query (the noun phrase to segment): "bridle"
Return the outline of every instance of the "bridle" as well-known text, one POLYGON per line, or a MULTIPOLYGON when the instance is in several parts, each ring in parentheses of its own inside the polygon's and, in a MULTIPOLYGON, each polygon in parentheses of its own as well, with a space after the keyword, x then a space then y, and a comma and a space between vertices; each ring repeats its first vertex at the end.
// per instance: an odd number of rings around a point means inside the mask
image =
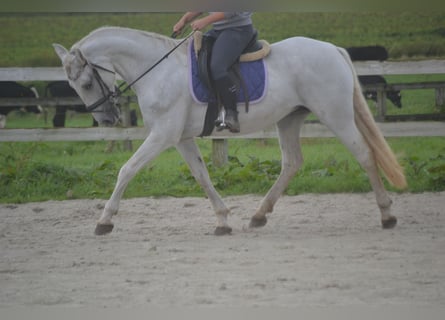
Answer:
POLYGON ((95 112, 96 109, 107 101, 108 101, 114 105, 118 105, 118 99, 121 93, 119 93, 119 88, 116 86, 114 91, 110 90, 110 89, 100 75, 98 69, 114 74, 117 74, 113 71, 96 64, 87 62, 86 64, 92 68, 93 76, 97 81, 100 87, 102 94, 102 98, 101 98, 92 104, 86 107, 87 112, 95 112))
MULTIPOLYGON (((134 80, 125 86, 125 82, 114 88, 116 90, 111 90, 106 84, 100 75, 98 69, 104 71, 111 73, 115 75, 115 72, 99 65, 86 61, 85 65, 89 65, 92 69, 93 75, 99 84, 100 88, 102 92, 102 97, 92 104, 86 107, 87 112, 97 112, 96 109, 107 101, 111 103, 112 105, 117 106, 119 105, 119 99, 121 95, 127 91, 137 82, 156 67, 164 60, 173 52, 186 41, 196 32, 194 30, 188 35, 154 64, 134 80), (121 90, 122 86, 124 88, 121 90)), ((177 35, 177 33, 173 33, 172 36, 174 39, 177 35)))

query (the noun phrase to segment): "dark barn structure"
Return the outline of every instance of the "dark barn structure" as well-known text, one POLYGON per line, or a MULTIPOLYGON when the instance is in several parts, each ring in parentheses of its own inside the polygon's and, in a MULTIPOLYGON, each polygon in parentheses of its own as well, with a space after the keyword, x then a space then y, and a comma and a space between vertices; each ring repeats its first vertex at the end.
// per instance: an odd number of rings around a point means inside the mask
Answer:
MULTIPOLYGON (((374 45, 372 46, 361 46, 351 47, 345 48, 350 56, 352 61, 384 61, 388 59, 388 52, 386 48, 380 45, 374 45)), ((386 79, 380 75, 360 75, 359 80, 362 86, 371 85, 386 85, 387 83, 386 79)), ((396 107, 400 108, 402 107, 401 98, 401 92, 398 90, 391 90, 386 92, 388 98, 396 107)), ((377 91, 368 89, 365 88, 363 92, 365 98, 377 102, 377 91)))
MULTIPOLYGON (((16 82, 12 81, 0 81, 0 98, 39 98, 35 91, 34 91, 29 87, 24 86, 16 82)), ((11 112, 17 110, 24 110, 31 113, 40 114, 42 111, 41 107, 37 105, 24 106, 20 105, 14 106, 0 106, 0 128, 4 128, 6 124, 6 116, 11 112)))

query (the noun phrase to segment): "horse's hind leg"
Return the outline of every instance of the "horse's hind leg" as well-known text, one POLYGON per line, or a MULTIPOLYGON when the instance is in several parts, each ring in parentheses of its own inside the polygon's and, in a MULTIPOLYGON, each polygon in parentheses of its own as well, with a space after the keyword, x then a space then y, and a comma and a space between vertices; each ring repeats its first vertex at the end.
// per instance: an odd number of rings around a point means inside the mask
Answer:
POLYGON ((397 218, 391 215, 391 206, 392 202, 385 188, 382 180, 372 151, 357 128, 354 122, 352 120, 350 123, 339 126, 340 130, 333 130, 339 138, 352 153, 366 172, 369 177, 370 183, 375 194, 377 203, 381 213, 381 220, 383 228, 393 228, 397 222, 397 218))
POLYGON ((266 214, 272 212, 275 204, 303 162, 303 157, 301 152, 300 139, 300 130, 305 118, 310 112, 306 109, 302 109, 287 116, 278 122, 277 125, 280 147, 282 155, 282 165, 280 175, 272 187, 262 201, 259 207, 250 222, 250 227, 263 227, 267 222, 266 214))
POLYGON ((176 147, 186 161, 190 169, 192 174, 203 189, 207 195, 213 207, 217 217, 217 226, 215 230, 215 235, 222 235, 231 233, 232 229, 227 225, 227 216, 230 211, 226 206, 211 182, 205 163, 202 159, 201 154, 194 140, 192 139, 188 139, 180 142, 176 147))

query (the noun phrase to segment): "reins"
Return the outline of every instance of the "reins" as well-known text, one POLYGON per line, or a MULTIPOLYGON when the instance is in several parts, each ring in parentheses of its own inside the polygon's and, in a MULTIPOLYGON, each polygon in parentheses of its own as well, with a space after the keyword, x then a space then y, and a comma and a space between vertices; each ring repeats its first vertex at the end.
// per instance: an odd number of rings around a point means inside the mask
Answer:
MULTIPOLYGON (((103 95, 104 96, 94 103, 86 107, 87 112, 92 112, 108 100, 112 100, 111 102, 115 104, 120 96, 127 91, 137 82, 156 67, 164 60, 168 58, 170 54, 176 50, 180 46, 190 38, 195 32, 194 30, 189 34, 148 69, 139 76, 134 80, 128 84, 121 90, 121 88, 126 84, 125 82, 121 83, 117 88, 116 86, 114 92, 108 89, 105 91, 109 91, 105 95, 104 90, 104 82, 95 68, 112 73, 116 73, 113 71, 105 68, 101 66, 94 64, 90 64, 93 68, 94 74, 100 85, 103 95)), ((176 38, 177 34, 175 31, 172 35, 172 38, 176 38)))

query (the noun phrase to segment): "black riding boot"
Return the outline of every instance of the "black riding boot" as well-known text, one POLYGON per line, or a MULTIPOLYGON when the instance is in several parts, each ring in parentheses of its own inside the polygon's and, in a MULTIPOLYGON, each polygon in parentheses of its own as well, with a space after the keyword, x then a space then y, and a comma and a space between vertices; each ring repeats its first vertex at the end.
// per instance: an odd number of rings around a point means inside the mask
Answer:
POLYGON ((238 121, 237 102, 237 90, 236 86, 229 77, 224 77, 215 81, 216 92, 218 92, 226 112, 224 121, 226 126, 231 132, 236 133, 240 132, 240 126, 238 121))

